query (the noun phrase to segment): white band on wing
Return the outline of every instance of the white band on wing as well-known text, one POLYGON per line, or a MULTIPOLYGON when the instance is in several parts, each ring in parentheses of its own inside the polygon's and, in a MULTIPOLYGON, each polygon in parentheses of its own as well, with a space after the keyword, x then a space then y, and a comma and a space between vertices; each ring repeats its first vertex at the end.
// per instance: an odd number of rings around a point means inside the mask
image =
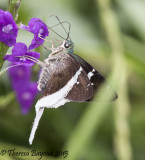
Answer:
POLYGON ((79 69, 73 77, 68 82, 65 86, 58 91, 52 94, 42 98, 39 100, 38 101, 35 106, 36 114, 36 115, 33 126, 30 136, 29 141, 30 144, 32 144, 35 134, 37 127, 38 127, 39 121, 43 113, 44 109, 44 107, 49 108, 57 108, 62 105, 63 105, 67 102, 69 102, 69 100, 65 98, 71 90, 73 87, 75 83, 76 85, 78 78, 78 77, 81 73, 82 69, 83 70, 81 66, 79 69))

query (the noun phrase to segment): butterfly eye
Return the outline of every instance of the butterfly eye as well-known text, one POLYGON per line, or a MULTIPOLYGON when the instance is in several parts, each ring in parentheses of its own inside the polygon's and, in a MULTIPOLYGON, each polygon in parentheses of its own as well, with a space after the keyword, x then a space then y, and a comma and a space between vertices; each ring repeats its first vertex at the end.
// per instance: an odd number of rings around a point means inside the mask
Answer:
POLYGON ((69 48, 70 47, 69 43, 65 43, 64 46, 65 48, 69 48))

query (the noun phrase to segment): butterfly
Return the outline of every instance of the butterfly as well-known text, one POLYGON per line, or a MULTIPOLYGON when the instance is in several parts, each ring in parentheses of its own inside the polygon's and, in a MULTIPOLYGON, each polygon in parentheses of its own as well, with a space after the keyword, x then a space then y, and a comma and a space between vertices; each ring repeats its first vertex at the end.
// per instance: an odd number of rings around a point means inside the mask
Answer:
MULTIPOLYGON (((51 48, 47 49, 51 51, 51 52, 48 57, 42 62, 38 60, 36 61, 42 68, 38 82, 38 90, 42 92, 42 96, 41 97, 37 102, 35 106, 36 114, 29 140, 29 143, 32 144, 39 121, 44 111, 44 108, 57 108, 63 105, 68 102, 86 102, 93 101, 93 99, 96 94, 100 95, 100 86, 105 83, 106 84, 105 90, 107 94, 114 93, 114 101, 117 97, 117 95, 113 88, 106 81, 104 77, 86 61, 77 55, 73 53, 74 44, 71 39, 69 35, 70 31, 70 26, 69 28, 69 32, 67 33, 67 37, 59 46, 55 48, 53 44, 51 48)), ((28 56, 29 60, 35 61, 35 60, 28 56)), ((60 21, 59 21, 62 26, 66 32, 64 27, 60 21)), ((52 31, 52 28, 48 28, 51 29, 52 31)))

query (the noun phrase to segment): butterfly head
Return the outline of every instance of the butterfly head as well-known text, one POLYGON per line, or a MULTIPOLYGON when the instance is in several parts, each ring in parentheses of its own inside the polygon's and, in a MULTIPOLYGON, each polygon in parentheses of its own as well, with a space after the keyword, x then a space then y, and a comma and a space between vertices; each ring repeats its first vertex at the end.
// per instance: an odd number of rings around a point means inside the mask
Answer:
POLYGON ((73 50, 74 44, 70 38, 69 38, 65 40, 64 43, 64 47, 67 51, 69 53, 73 53, 73 50))

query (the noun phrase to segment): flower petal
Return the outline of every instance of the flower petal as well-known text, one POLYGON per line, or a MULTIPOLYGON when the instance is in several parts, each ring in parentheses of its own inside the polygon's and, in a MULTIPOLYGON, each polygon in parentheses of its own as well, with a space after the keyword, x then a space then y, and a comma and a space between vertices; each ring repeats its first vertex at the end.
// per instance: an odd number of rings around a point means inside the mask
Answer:
POLYGON ((37 18, 32 18, 29 22, 28 27, 29 25, 29 31, 34 34, 34 38, 31 43, 29 47, 29 50, 31 50, 38 47, 38 46, 42 45, 46 36, 48 36, 49 32, 47 27, 46 25, 41 19, 37 18), (41 37, 43 38, 40 38, 41 37))
MULTIPOLYGON (((31 67, 23 66, 25 65, 19 65, 21 66, 14 67, 9 69, 9 74, 12 85, 13 88, 16 94, 17 101, 18 101, 21 107, 21 110, 23 114, 27 114, 30 109, 32 106, 34 100, 38 92, 37 85, 37 83, 35 82, 30 82, 31 74, 31 67)), ((12 67, 15 64, 11 64, 12 67)))
MULTIPOLYGON (((20 65, 9 69, 9 73, 11 81, 12 82, 17 85, 17 83, 21 81, 21 85, 19 86, 22 86, 22 82, 26 82, 30 80, 31 76, 31 67, 26 66, 22 65, 20 65)), ((11 64, 12 67, 14 64, 11 64)))
POLYGON ((27 46, 23 43, 19 42, 18 44, 17 42, 14 46, 12 50, 12 54, 15 56, 24 56, 26 54, 27 50, 27 46))
POLYGON ((23 29, 24 30, 29 31, 29 26, 28 26, 21 24, 20 25, 19 29, 23 29))
POLYGON ((3 59, 8 61, 11 62, 15 63, 15 65, 18 61, 19 63, 19 58, 16 57, 12 55, 5 55, 3 59))
POLYGON ((19 90, 16 91, 17 99, 19 103, 21 106, 21 110, 23 114, 27 114, 32 106, 33 104, 33 102, 38 92, 37 85, 37 83, 35 82, 30 82, 28 83, 23 85, 23 87, 19 90))
POLYGON ((0 9, 0 41, 6 44, 6 45, 10 47, 14 45, 16 42, 16 40, 18 32, 18 28, 15 22, 11 13, 7 11, 4 11, 0 9))
POLYGON ((43 44, 44 40, 40 39, 42 38, 36 37, 31 41, 31 43, 28 49, 31 50, 32 50, 38 47, 43 44))

